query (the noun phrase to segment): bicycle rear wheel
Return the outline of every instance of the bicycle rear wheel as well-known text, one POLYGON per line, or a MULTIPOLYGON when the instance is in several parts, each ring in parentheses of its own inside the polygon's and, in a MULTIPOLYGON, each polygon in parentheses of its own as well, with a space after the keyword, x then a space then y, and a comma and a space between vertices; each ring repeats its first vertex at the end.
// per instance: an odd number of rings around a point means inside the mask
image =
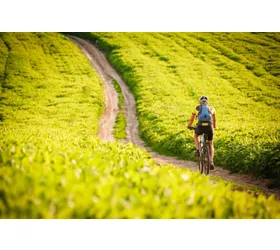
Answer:
POLYGON ((203 160, 202 158, 204 172, 207 176, 209 174, 210 166, 210 154, 209 147, 207 146, 205 146, 203 150, 204 154, 203 152, 203 160))

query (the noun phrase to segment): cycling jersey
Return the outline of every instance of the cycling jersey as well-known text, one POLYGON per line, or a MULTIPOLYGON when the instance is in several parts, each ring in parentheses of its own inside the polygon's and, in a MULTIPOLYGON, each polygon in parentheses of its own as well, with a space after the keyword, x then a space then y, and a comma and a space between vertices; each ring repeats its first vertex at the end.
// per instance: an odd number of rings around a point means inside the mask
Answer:
MULTIPOLYGON (((211 115, 210 124, 211 126, 213 122, 212 115, 216 114, 215 108, 212 106, 207 105, 208 107, 208 109, 211 115)), ((196 116, 196 120, 198 118, 198 114, 200 110, 201 106, 200 108, 201 105, 198 105, 192 113, 192 114, 196 116)), ((203 123, 199 123, 196 125, 200 126, 203 126, 203 123)), ((208 127, 208 124, 207 125, 208 127)))

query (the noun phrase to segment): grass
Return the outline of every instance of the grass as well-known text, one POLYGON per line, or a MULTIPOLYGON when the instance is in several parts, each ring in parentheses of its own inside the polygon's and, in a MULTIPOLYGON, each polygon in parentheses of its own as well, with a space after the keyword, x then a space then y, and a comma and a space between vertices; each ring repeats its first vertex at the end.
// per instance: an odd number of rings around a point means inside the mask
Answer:
POLYGON ((96 136, 99 119, 104 107, 103 87, 98 76, 82 53, 66 38, 59 34, 49 33, 5 33, 0 35, 1 53, 1 111, 4 115, 0 127, 0 218, 280 218, 280 207, 274 196, 267 198, 262 195, 256 197, 245 192, 232 191, 232 185, 220 182, 213 185, 208 177, 183 169, 179 169, 169 165, 163 167, 155 165, 149 154, 130 143, 126 144, 118 142, 108 143, 101 142, 96 136))
POLYGON ((1 126, 7 128, 14 128, 24 130, 32 129, 37 130, 41 127, 56 129, 69 129, 78 134, 88 135, 89 134, 97 134, 99 118, 104 109, 103 85, 96 72, 93 71, 87 60, 78 49, 63 36, 58 34, 31 33, 2 33, 0 39, 3 47, 1 50, 1 58, 6 58, 1 65, 1 98, 0 102, 1 106, 1 126), (83 122, 80 121, 83 116, 83 122))
POLYGON ((192 111, 197 104, 199 96, 206 95, 210 98, 210 104, 217 109, 217 128, 215 132, 216 164, 234 172, 249 173, 272 178, 280 177, 279 159, 280 151, 279 138, 280 132, 279 100, 279 58, 280 54, 279 33, 83 33, 78 35, 94 40, 99 40, 99 47, 104 50, 109 60, 120 73, 129 86, 136 99, 140 132, 142 137, 148 145, 158 152, 169 155, 175 155, 185 159, 193 160, 194 147, 192 135, 186 128, 192 111))
POLYGON ((114 143, 103 143, 96 139, 85 140, 69 138, 52 138, 46 133, 31 139, 29 133, 20 139, 10 135, 1 140, 0 176, 1 180, 0 191, 0 218, 7 218, 280 218, 279 202, 275 200, 273 195, 266 199, 261 193, 258 197, 246 192, 232 191, 231 184, 220 182, 211 185, 210 178, 190 171, 167 166, 161 167, 155 165, 146 152, 130 144, 114 143))
POLYGON ((232 181, 225 180, 220 177, 216 176, 210 176, 210 179, 215 182, 221 182, 225 184, 225 185, 230 184, 232 188, 230 189, 233 190, 244 191, 250 193, 252 193, 257 196, 260 194, 266 195, 265 194, 265 192, 259 187, 253 185, 249 185, 237 183, 232 181))
POLYGON ((114 131, 113 133, 115 138, 118 139, 126 139, 126 133, 125 128, 126 130, 126 122, 124 106, 124 98, 120 87, 117 81, 113 79, 112 82, 116 91, 117 91, 118 95, 118 104, 119 110, 114 127, 114 131))

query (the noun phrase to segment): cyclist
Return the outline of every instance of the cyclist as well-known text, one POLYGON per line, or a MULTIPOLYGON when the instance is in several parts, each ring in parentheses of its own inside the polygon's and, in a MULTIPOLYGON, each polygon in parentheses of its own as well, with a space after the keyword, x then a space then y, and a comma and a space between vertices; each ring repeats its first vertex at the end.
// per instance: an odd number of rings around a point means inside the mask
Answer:
POLYGON ((198 158, 200 155, 200 153, 198 136, 202 134, 202 133, 206 133, 208 135, 208 139, 210 146, 210 158, 211 162, 210 166, 210 170, 214 169, 213 157, 214 159, 214 149, 213 140, 214 132, 214 128, 216 128, 216 112, 214 107, 208 105, 209 100, 207 96, 201 96, 199 99, 200 105, 197 106, 193 112, 191 118, 189 122, 188 127, 190 130, 193 123, 197 117, 198 121, 194 134, 194 140, 196 148, 196 152, 195 154, 198 158), (202 119, 201 116, 202 112, 206 112, 210 115, 204 115, 202 119))

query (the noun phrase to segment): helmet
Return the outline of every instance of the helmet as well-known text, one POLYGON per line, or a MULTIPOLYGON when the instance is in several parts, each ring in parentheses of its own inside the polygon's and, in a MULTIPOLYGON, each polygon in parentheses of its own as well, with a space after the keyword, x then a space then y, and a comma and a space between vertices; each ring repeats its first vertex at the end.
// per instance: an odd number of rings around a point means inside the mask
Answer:
POLYGON ((201 96, 199 99, 200 104, 202 102, 206 102, 207 104, 209 100, 207 96, 201 96))

